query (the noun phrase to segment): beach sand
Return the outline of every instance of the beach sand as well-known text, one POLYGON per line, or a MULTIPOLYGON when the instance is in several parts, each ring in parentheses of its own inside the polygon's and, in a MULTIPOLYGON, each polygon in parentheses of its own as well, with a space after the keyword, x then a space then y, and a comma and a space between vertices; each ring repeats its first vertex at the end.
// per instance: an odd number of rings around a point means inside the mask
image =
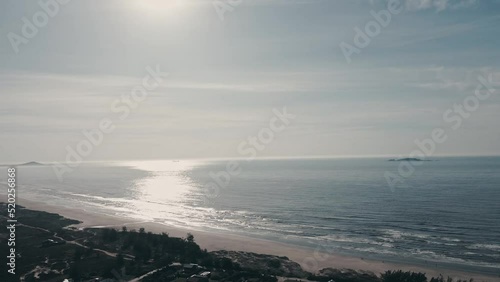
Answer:
MULTIPOLYGON (((67 207, 58 207, 18 198, 17 204, 30 209, 50 212, 59 214, 65 217, 83 222, 75 227, 81 228, 90 227, 109 227, 120 228, 125 225, 129 230, 143 227, 148 231, 156 233, 164 232, 175 237, 185 237, 188 232, 193 234, 197 243, 203 248, 209 251, 222 250, 242 251, 281 256, 285 256, 301 265, 303 269, 312 272, 316 272, 321 269, 329 267, 339 269, 350 269, 368 271, 379 274, 389 270, 401 270, 425 273, 429 276, 437 276, 441 274, 455 278, 467 279, 474 278, 474 282, 481 281, 489 282, 500 281, 500 276, 496 277, 464 272, 451 269, 433 268, 431 263, 428 267, 415 266, 363 259, 363 258, 343 256, 328 252, 322 252, 321 245, 315 250, 277 242, 229 234, 209 232, 185 229, 148 221, 143 221, 88 212, 88 211, 72 209, 67 207)), ((6 195, 0 195, 0 201, 6 202, 6 195)))

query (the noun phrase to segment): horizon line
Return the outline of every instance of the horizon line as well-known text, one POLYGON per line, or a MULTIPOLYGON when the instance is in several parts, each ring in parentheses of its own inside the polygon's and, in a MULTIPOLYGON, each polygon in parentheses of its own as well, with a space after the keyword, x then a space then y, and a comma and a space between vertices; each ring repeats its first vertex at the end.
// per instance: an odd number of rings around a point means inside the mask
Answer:
MULTIPOLYGON (((306 155, 302 156, 275 156, 257 157, 249 161, 270 160, 291 160, 298 159, 296 160, 305 159, 364 159, 399 158, 408 158, 408 156, 401 156, 395 157, 395 155, 306 155)), ((143 159, 119 159, 97 160, 83 161, 80 163, 93 163, 116 162, 152 161, 213 161, 236 160, 243 160, 248 161, 249 158, 245 157, 214 157, 194 158, 189 157, 185 158, 165 158, 143 159)), ((492 154, 488 155, 484 154, 440 154, 423 158, 421 159, 442 158, 458 158, 463 157, 463 158, 486 157, 500 157, 500 154, 492 154)), ((59 163, 65 163, 65 161, 37 161, 31 160, 29 161, 21 161, 16 164, 8 163, 0 163, 0 166, 13 166, 22 165, 27 163, 34 162, 47 165, 59 163)))

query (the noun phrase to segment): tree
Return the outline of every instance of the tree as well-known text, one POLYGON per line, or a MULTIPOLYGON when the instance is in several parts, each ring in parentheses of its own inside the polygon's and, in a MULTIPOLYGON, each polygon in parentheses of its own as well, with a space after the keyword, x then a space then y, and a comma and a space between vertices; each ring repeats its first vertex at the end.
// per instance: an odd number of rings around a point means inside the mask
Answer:
POLYGON ((79 281, 81 278, 81 273, 79 264, 75 262, 71 266, 69 273, 70 278, 71 278, 76 281, 79 281))
POLYGON ((73 260, 76 262, 80 260, 81 260, 82 255, 83 257, 84 252, 82 248, 79 247, 75 249, 73 260))
POLYGON ((186 241, 190 243, 194 243, 194 237, 191 233, 187 233, 187 236, 186 241))
POLYGON ((275 268, 277 269, 281 267, 281 261, 276 259, 272 259, 267 262, 267 266, 272 267, 270 268, 275 268))
POLYGON ((116 264, 117 268, 121 268, 123 267, 125 262, 124 260, 124 256, 120 253, 119 253, 116 258, 116 264))

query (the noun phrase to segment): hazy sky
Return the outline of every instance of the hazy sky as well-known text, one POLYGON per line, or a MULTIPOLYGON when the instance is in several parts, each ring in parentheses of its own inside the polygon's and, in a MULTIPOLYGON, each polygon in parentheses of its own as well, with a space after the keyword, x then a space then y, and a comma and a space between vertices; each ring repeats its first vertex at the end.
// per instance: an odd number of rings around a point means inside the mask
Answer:
POLYGON ((473 94, 479 82, 477 77, 492 74, 492 83, 498 87, 500 80, 500 1, 448 0, 402 0, 403 12, 393 15, 388 25, 348 62, 339 46, 343 41, 354 46, 355 28, 361 28, 374 19, 370 11, 386 9, 388 1, 278 0, 243 0, 220 18, 211 0, 71 1, 63 6, 30 38, 23 37, 16 54, 11 42, 13 34, 22 37, 23 17, 33 23, 33 15, 42 10, 37 1, 3 0, 0 6, 0 162, 65 160, 67 146, 73 147, 84 138, 82 131, 97 128, 100 120, 108 116, 117 126, 86 160, 172 158, 238 157, 237 146, 267 126, 275 108, 286 108, 297 118, 261 152, 258 156, 407 155, 415 148, 414 140, 428 138, 435 127, 442 127, 449 133, 448 140, 437 148, 436 154, 500 154, 500 90, 483 102, 456 131, 443 118, 443 113, 473 94), (170 73, 161 86, 150 92, 146 99, 123 120, 119 120, 111 105, 143 82, 148 66, 170 73))

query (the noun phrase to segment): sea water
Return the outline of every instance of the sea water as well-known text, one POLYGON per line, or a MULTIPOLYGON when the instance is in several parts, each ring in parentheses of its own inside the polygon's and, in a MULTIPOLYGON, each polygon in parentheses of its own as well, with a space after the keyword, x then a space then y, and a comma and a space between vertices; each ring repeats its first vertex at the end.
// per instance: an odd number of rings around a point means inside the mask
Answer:
MULTIPOLYGON (((500 157, 449 157, 416 164, 415 171, 397 186, 391 189, 385 177, 387 171, 398 175, 398 163, 379 158, 355 159, 295 159, 239 160, 238 174, 219 179, 217 191, 206 189, 216 182, 212 176, 226 175, 228 160, 168 160, 89 163, 76 168, 59 181, 50 166, 18 166, 18 197, 64 207, 83 209, 89 212, 120 216, 197 230, 232 233, 289 243, 313 249, 320 247, 341 254, 387 261, 455 268, 483 273, 500 274, 500 157)), ((6 190, 6 173, 0 177, 1 188, 6 190)))

